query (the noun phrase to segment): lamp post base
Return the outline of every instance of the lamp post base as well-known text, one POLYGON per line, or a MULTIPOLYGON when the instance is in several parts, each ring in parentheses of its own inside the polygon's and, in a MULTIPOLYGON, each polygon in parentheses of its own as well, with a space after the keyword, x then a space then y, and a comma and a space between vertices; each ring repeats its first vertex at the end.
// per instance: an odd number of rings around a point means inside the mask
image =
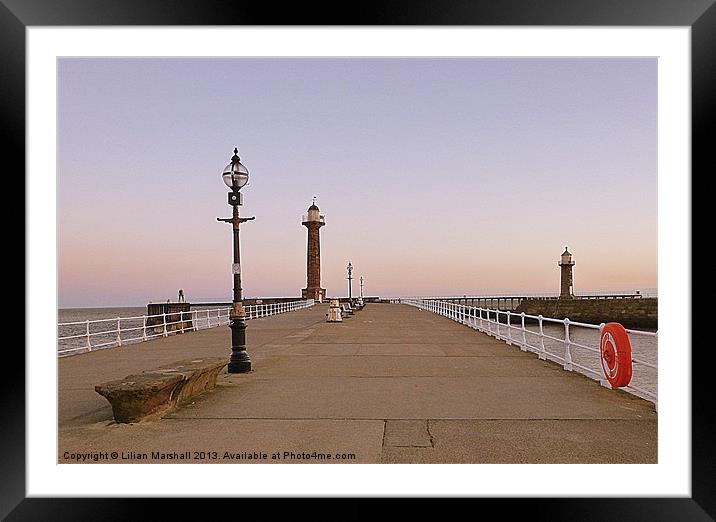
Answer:
POLYGON ((229 328, 231 329, 232 349, 230 360, 227 369, 228 373, 246 373, 251 371, 252 367, 251 360, 246 350, 245 332, 246 326, 246 321, 242 317, 232 319, 229 328))
POLYGON ((228 373, 246 373, 251 372, 252 367, 249 359, 248 361, 244 362, 233 362, 233 361, 229 363, 227 369, 228 373))

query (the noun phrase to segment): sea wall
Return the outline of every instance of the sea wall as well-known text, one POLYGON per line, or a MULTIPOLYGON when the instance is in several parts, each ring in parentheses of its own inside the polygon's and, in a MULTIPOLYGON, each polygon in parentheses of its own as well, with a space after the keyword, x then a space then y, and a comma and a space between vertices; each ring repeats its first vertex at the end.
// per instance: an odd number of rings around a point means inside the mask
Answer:
POLYGON ((191 329, 193 327, 192 318, 190 313, 190 304, 185 302, 179 303, 176 302, 172 303, 151 303, 147 305, 147 313, 146 326, 161 326, 163 329, 165 318, 160 314, 166 314, 167 331, 191 329))
POLYGON ((637 299, 563 299, 547 300, 527 299, 522 301, 515 311, 517 313, 523 312, 530 315, 538 315, 559 319, 568 318, 573 321, 596 324, 611 322, 618 322, 628 328, 643 328, 654 329, 658 328, 658 298, 639 298, 637 299))

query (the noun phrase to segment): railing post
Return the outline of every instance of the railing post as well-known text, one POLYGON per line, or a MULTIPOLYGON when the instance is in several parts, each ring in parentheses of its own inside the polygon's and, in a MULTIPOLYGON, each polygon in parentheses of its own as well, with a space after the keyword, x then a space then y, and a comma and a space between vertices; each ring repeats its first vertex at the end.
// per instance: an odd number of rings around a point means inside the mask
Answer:
POLYGON ((507 326, 508 336, 507 343, 508 345, 512 345, 512 340, 511 329, 512 331, 511 322, 511 313, 508 309, 507 314, 507 326))
POLYGON ((521 312, 521 318, 522 340, 522 344, 521 348, 523 351, 527 351, 526 331, 525 322, 525 312, 521 312))
POLYGON ((89 320, 86 320, 86 336, 87 348, 90 352, 92 348, 90 336, 90 324, 89 320))
POLYGON ((540 342, 540 351, 537 358, 544 360, 546 359, 546 354, 544 342, 543 321, 543 316, 540 314, 538 317, 539 324, 540 342))
POLYGON ((568 318, 564 318, 565 334, 565 350, 564 365, 564 369, 568 371, 572 371, 573 367, 572 366, 571 346, 569 327, 570 322, 568 318))
POLYGON ((168 334, 167 329, 166 312, 163 312, 163 336, 166 337, 167 337, 168 334))
POLYGON ((147 341, 146 324, 146 315, 144 315, 142 316, 143 320, 142 335, 142 339, 143 341, 147 341))
POLYGON ((497 307, 495 311, 496 329, 496 337, 497 339, 501 339, 500 325, 499 318, 499 310, 497 307))
POLYGON ((482 315, 483 309, 481 308, 482 307, 478 308, 479 314, 479 331, 484 332, 483 317, 483 313, 482 315))
POLYGON ((184 311, 180 311, 180 331, 183 335, 184 331, 184 321, 183 317, 184 311))
POLYGON ((122 346, 121 331, 121 319, 119 316, 117 319, 117 340, 118 346, 122 346))

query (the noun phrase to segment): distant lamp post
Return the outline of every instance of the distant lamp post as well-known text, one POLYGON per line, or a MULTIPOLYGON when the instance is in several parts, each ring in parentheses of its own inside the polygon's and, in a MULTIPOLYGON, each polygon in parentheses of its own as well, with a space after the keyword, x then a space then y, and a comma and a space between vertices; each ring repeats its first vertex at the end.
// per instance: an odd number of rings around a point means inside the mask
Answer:
POLYGON ((351 262, 349 260, 349 262, 346 268, 347 268, 348 275, 347 280, 348 278, 348 290, 349 302, 352 301, 352 273, 353 267, 351 262))
POLYGON ((245 373, 251 371, 251 360, 246 350, 246 317, 242 302, 239 226, 242 222, 255 219, 254 217, 246 218, 240 218, 238 208, 244 202, 240 190, 248 183, 249 175, 247 168, 240 161, 236 147, 231 162, 222 173, 223 182, 232 190, 228 193, 228 202, 233 208, 233 218, 217 218, 217 220, 232 224, 233 234, 233 263, 232 267, 233 281, 233 301, 229 319, 229 326, 231 330, 231 355, 228 369, 228 373, 245 373))
POLYGON ((360 295, 361 301, 363 298, 363 276, 361 276, 360 279, 360 295))

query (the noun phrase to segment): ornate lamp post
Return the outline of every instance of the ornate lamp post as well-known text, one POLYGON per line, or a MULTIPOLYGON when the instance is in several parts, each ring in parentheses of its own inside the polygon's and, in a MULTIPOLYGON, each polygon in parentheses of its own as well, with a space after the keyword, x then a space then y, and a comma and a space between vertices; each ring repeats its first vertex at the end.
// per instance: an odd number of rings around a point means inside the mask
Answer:
POLYGON ((360 279, 360 297, 362 301, 363 295, 363 276, 361 276, 360 279))
POLYGON ((352 302, 352 273, 353 267, 351 262, 349 260, 349 262, 346 268, 347 268, 348 275, 347 280, 348 278, 348 290, 349 302, 352 302))
POLYGON ((254 217, 240 219, 238 207, 242 205, 243 199, 240 189, 247 184, 249 176, 248 170, 240 161, 236 147, 231 162, 222 173, 223 182, 232 190, 228 193, 228 202, 233 208, 233 218, 217 218, 217 220, 232 224, 233 234, 233 263, 232 267, 233 279, 233 303, 230 315, 229 327, 231 331, 231 357, 228 366, 228 373, 243 373, 251 371, 251 360, 246 350, 246 341, 245 332, 246 326, 245 313, 242 301, 239 225, 244 222, 255 219, 254 217))

